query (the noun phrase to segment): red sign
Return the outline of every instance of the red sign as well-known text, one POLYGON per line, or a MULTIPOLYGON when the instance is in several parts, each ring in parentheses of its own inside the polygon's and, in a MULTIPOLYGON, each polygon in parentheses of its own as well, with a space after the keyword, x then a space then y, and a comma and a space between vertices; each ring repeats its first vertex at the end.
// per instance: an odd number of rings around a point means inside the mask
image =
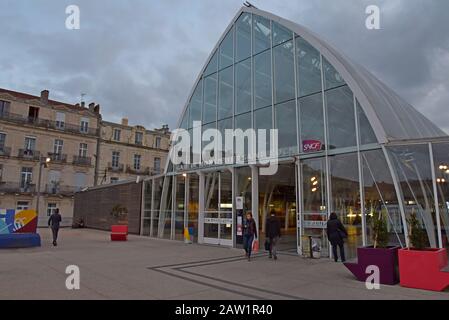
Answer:
POLYGON ((303 152, 317 152, 322 150, 322 145, 321 141, 317 140, 304 140, 303 143, 303 152))

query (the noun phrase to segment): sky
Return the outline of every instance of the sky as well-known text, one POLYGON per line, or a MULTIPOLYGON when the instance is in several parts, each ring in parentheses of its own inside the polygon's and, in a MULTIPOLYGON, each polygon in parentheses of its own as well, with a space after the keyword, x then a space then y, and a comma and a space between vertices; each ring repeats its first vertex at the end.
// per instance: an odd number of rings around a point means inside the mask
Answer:
MULTIPOLYGON (((118 122, 124 117, 128 117, 131 125, 142 125, 149 129, 160 127, 165 123, 174 128, 196 79, 212 49, 244 2, 236 0, 0 0, 0 87, 37 95, 44 89, 49 89, 51 99, 72 103, 80 102, 82 92, 86 103, 100 103, 103 119, 118 122), (77 5, 80 10, 80 30, 68 30, 65 26, 67 15, 65 11, 68 5, 77 5)), ((348 57, 362 65, 445 131, 449 131, 449 0, 254 0, 250 2, 259 8, 303 25, 316 33, 348 57), (380 30, 367 30, 365 8, 370 5, 377 5, 380 9, 380 30)))

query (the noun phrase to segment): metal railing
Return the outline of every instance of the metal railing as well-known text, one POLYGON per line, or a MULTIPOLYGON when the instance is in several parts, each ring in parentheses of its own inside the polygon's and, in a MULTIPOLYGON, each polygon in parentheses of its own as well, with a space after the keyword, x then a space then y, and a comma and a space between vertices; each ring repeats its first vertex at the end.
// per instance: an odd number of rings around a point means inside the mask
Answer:
POLYGON ((80 190, 80 188, 75 186, 66 186, 54 183, 50 183, 45 186, 45 193, 49 194, 58 195, 69 195, 74 193, 80 190))
POLYGON ((92 161, 91 157, 73 156, 73 161, 71 162, 75 165, 87 166, 91 166, 92 162, 92 161))
POLYGON ((66 163, 67 161, 67 156, 66 154, 52 153, 48 153, 48 156, 51 160, 51 162, 56 163, 66 163))
POLYGON ((133 166, 127 165, 126 169, 126 173, 130 174, 141 175, 151 175, 151 168, 149 167, 142 167, 139 169, 134 168, 133 166))
POLYGON ((40 155, 41 155, 40 151, 28 149, 19 149, 18 156, 18 157, 22 159, 39 161, 40 159, 40 155))
POLYGON ((11 148, 9 147, 0 147, 0 156, 9 157, 11 154, 11 148))
POLYGON ((89 128, 86 130, 79 125, 68 124, 68 123, 38 118, 30 117, 23 116, 23 115, 6 112, 2 112, 4 113, 0 113, 0 120, 8 121, 20 124, 26 124, 45 128, 80 134, 92 135, 97 136, 99 131, 95 128, 89 128))
POLYGON ((108 163, 108 171, 117 172, 123 172, 124 170, 124 165, 119 163, 119 164, 115 165, 117 164, 108 163))
POLYGON ((0 182, 0 192, 11 193, 33 193, 37 190, 35 185, 30 183, 24 184, 23 184, 19 182, 0 182))

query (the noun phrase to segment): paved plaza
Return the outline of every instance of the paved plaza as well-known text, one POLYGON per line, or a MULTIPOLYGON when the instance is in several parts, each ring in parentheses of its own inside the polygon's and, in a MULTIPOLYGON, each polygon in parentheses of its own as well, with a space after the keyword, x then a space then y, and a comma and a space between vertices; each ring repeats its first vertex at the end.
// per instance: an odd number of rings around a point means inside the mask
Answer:
POLYGON ((51 246, 50 229, 39 229, 42 239, 42 247, 31 249, 0 250, 0 300, 9 299, 179 299, 183 300, 232 299, 238 300, 269 299, 449 299, 449 292, 438 293, 394 287, 382 286, 380 290, 366 290, 364 283, 356 282, 342 264, 331 262, 327 259, 315 260, 306 259, 290 254, 281 254, 278 261, 269 260, 266 254, 261 253, 250 262, 246 261, 241 250, 201 245, 190 245, 179 242, 134 236, 130 236, 128 242, 109 242, 109 233, 95 230, 81 230, 63 229, 60 233, 59 247, 51 246), (65 270, 68 265, 76 265, 80 268, 81 282, 80 290, 68 291, 65 286, 66 278, 65 270))

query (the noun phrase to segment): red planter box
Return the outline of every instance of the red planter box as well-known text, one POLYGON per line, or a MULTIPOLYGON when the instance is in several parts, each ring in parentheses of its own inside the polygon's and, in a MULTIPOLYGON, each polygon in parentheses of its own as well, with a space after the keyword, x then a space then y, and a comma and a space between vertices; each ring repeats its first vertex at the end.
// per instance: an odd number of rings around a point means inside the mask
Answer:
POLYGON ((112 226, 111 227, 111 241, 127 241, 128 231, 128 226, 124 225, 114 225, 112 226))
POLYGON ((446 249, 432 249, 420 250, 400 249, 398 253, 399 259, 400 285, 404 287, 436 291, 442 291, 449 286, 449 273, 441 270, 446 267, 448 262, 446 249))

